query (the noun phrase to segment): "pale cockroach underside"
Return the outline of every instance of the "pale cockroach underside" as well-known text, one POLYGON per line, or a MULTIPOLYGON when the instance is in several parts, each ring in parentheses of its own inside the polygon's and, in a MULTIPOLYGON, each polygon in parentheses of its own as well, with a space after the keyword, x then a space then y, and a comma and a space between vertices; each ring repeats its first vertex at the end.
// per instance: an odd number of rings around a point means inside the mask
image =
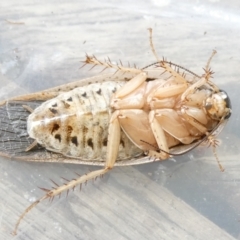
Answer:
POLYGON ((141 69, 128 67, 124 67, 121 62, 117 66, 109 60, 101 61, 94 56, 86 56, 85 64, 97 65, 116 70, 114 74, 110 73, 75 82, 40 92, 13 98, 0 103, 0 155, 15 159, 40 162, 58 162, 104 166, 104 168, 84 175, 70 181, 62 186, 57 186, 50 190, 45 189, 46 194, 27 208, 18 220, 14 232, 15 234, 23 216, 41 201, 48 198, 52 199, 59 194, 96 177, 103 175, 115 166, 132 165, 167 159, 171 156, 181 155, 193 149, 203 142, 208 142, 213 148, 214 154, 222 171, 224 170, 218 160, 216 152, 217 141, 216 137, 226 123, 231 114, 231 103, 226 93, 218 88, 211 80, 213 73, 209 67, 214 51, 207 63, 203 75, 198 75, 176 64, 158 58, 152 43, 152 37, 150 28, 150 40, 151 48, 158 62, 141 69))

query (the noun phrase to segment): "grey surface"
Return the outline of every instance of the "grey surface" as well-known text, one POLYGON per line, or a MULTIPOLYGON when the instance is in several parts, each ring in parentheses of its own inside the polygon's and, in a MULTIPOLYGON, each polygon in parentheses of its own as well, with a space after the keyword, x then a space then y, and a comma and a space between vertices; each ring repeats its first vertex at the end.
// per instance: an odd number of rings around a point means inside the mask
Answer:
POLYGON ((140 67, 155 61, 150 49, 147 28, 152 27, 154 31, 154 43, 159 55, 201 74, 212 49, 216 49, 218 53, 211 65, 215 73, 213 81, 230 94, 233 107, 232 117, 220 137, 222 143, 217 152, 222 164, 226 169, 224 173, 220 172, 211 149, 201 147, 184 156, 160 163, 155 163, 133 167, 116 168, 102 179, 90 183, 79 192, 70 193, 67 199, 63 196, 59 199, 54 199, 53 203, 44 202, 30 212, 20 226, 19 234, 13 238, 11 234, 18 217, 28 205, 44 193, 37 186, 48 188, 52 186, 51 179, 61 184, 61 176, 70 179, 75 177, 74 171, 83 174, 97 168, 74 165, 19 162, 1 158, 0 171, 0 239, 240 239, 240 201, 239 116, 240 108, 239 104, 240 48, 240 22, 239 13, 240 9, 238 1, 182 1, 178 4, 174 1, 109 1, 70 1, 44 1, 40 3, 27 0, 22 0, 21 4, 16 1, 6 1, 0 4, 0 99, 40 90, 96 74, 101 70, 88 71, 89 68, 79 69, 85 53, 94 54, 100 58, 108 56, 113 60, 121 59, 123 63, 135 63, 140 67))

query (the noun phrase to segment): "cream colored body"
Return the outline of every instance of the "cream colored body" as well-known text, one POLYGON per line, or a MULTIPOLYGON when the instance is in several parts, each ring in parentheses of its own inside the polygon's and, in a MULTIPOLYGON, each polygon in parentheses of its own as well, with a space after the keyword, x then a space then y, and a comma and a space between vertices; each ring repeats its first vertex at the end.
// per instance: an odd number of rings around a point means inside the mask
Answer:
MULTIPOLYGON (((35 97, 48 99, 51 94, 57 96, 35 109, 28 119, 28 131, 30 136, 49 150, 53 151, 68 158, 81 159, 84 153, 85 163, 92 157, 98 159, 97 153, 106 158, 103 169, 93 171, 52 189, 43 189, 47 193, 28 207, 20 217, 13 232, 15 235, 22 219, 32 208, 45 199, 54 197, 69 189, 73 189, 78 185, 105 174, 112 169, 121 155, 126 155, 120 144, 123 139, 122 129, 131 141, 124 147, 130 149, 130 158, 123 165, 142 163, 150 161, 149 159, 164 160, 170 156, 172 147, 177 149, 177 153, 185 152, 192 148, 192 142, 199 140, 196 146, 203 141, 208 140, 215 147, 215 140, 214 135, 218 133, 231 113, 230 102, 226 94, 222 92, 209 80, 211 76, 208 62, 205 73, 201 78, 190 72, 185 74, 174 70, 169 63, 159 60, 160 70, 152 71, 158 74, 153 79, 151 71, 127 68, 120 66, 115 66, 115 68, 123 72, 129 72, 134 76, 129 80, 122 76, 120 83, 103 79, 101 84, 91 81, 91 85, 87 85, 73 89, 72 84, 65 87, 71 91, 61 94, 57 93, 53 89, 49 94, 47 91, 36 94, 35 97), (143 150, 149 157, 143 161, 133 160, 143 150), (103 148, 103 140, 107 137, 107 149, 103 148), (101 89, 102 97, 98 96, 101 89), (87 134, 82 129, 88 129, 87 134), (185 77, 190 73, 191 77, 185 77), (88 139, 92 139, 90 145, 88 139), (164 78, 166 72, 168 77, 164 78), (140 151, 136 150, 136 145, 140 151)), ((87 56, 86 63, 98 64, 109 67, 114 67, 111 63, 104 63, 99 61, 94 57, 87 56)), ((65 90, 61 86, 57 91, 65 90)), ((221 171, 225 170, 219 164, 221 171)))
MULTIPOLYGON (((163 134, 162 139, 166 138, 161 147, 164 151, 169 151, 169 148, 180 143, 189 144, 195 140, 201 138, 203 133, 198 129, 187 123, 185 114, 188 114, 206 126, 211 130, 216 122, 208 118, 202 109, 196 106, 209 96, 210 92, 203 90, 198 93, 195 102, 191 101, 182 105, 181 98, 182 93, 188 88, 188 84, 177 84, 175 80, 169 80, 157 79, 152 81, 141 83, 138 88, 120 100, 121 93, 113 94, 126 84, 125 82, 108 81, 101 83, 96 83, 83 87, 79 87, 65 93, 60 94, 57 97, 47 101, 34 110, 28 119, 28 132, 30 137, 34 139, 48 150, 62 154, 67 157, 77 158, 87 161, 103 161, 106 159, 108 130, 110 119, 112 115, 117 117, 124 132, 121 131, 120 143, 118 146, 118 155, 116 160, 127 160, 140 155, 144 151, 154 150, 158 144, 153 132, 151 126, 155 120, 160 123, 163 129, 163 134), (162 96, 157 98, 156 94, 162 96), (165 95, 167 90, 168 96, 165 95), (142 142, 143 139, 147 143, 142 142)), ((146 74, 144 74, 140 80, 146 78, 146 74)), ((203 128, 205 133, 207 128, 203 128)))
POLYGON ((197 139, 201 139, 206 132, 213 129, 217 125, 217 121, 209 117, 204 109, 204 102, 212 93, 207 89, 202 89, 194 92, 194 99, 189 95, 188 101, 184 101, 182 98, 191 85, 189 82, 181 78, 178 79, 173 77, 167 80, 158 78, 151 81, 146 82, 147 76, 147 71, 134 76, 129 82, 121 81, 108 81, 100 83, 94 83, 82 87, 78 87, 70 91, 59 94, 57 97, 47 101, 34 110, 28 119, 28 132, 30 137, 34 139, 48 150, 58 153, 70 158, 78 158, 84 161, 105 161, 107 154, 108 133, 112 133, 109 129, 109 122, 117 121, 123 131, 116 129, 116 124, 111 126, 120 133, 120 140, 115 138, 112 142, 112 146, 116 152, 115 161, 122 160, 120 161, 128 160, 141 155, 143 151, 148 152, 148 155, 163 160, 168 158, 168 154, 163 152, 159 153, 156 151, 158 148, 168 153, 170 148, 179 144, 190 144, 197 139), (193 118, 196 123, 192 124, 193 118))
MULTIPOLYGON (((28 105, 23 107, 28 111, 32 111, 27 121, 28 135, 35 140, 25 151, 30 152, 39 144, 48 150, 37 152, 29 156, 27 160, 32 161, 55 161, 66 162, 104 165, 103 169, 93 171, 52 189, 42 189, 47 192, 43 197, 31 204, 20 217, 14 231, 14 235, 22 219, 32 208, 45 199, 54 197, 69 189, 73 189, 80 184, 103 175, 117 165, 128 165, 144 163, 157 160, 164 160, 173 154, 181 154, 192 149, 204 141, 209 141, 215 150, 216 145, 215 134, 218 134, 224 124, 231 115, 231 105, 227 94, 219 89, 210 79, 212 75, 209 66, 213 53, 207 64, 203 75, 199 76, 179 66, 163 60, 159 60, 153 47, 150 29, 150 42, 152 50, 158 61, 153 67, 147 67, 143 69, 129 68, 113 64, 109 61, 101 62, 93 56, 86 56, 85 63, 97 65, 117 70, 116 74, 102 75, 33 94, 14 98, 9 101, 47 101, 33 111, 28 105), (142 159, 144 153, 148 156, 142 159)), ((8 101, 4 101, 0 105, 8 108, 8 101)), ((5 156, 12 156, 7 153, 0 153, 5 156)), ((219 163, 220 170, 224 170, 219 163)))
MULTIPOLYGON (((46 101, 34 110, 29 116, 27 122, 29 136, 48 150, 35 153, 26 159, 32 161, 48 161, 81 163, 93 165, 104 165, 103 169, 91 172, 78 178, 74 179, 63 185, 47 191, 46 195, 29 206, 20 217, 15 230, 15 234, 21 220, 27 212, 44 199, 53 197, 80 184, 104 174, 116 165, 131 165, 166 159, 173 153, 181 154, 190 150, 205 140, 215 143, 213 135, 218 133, 230 115, 231 110, 227 102, 227 98, 209 79, 212 73, 208 72, 201 77, 183 69, 176 71, 172 68, 170 63, 160 61, 158 68, 148 68, 144 70, 115 66, 121 73, 104 75, 69 84, 37 93, 18 97, 0 103, 3 106, 15 101, 46 101), (143 159, 143 152, 148 156, 143 159)), ((105 65, 94 57, 87 57, 86 63, 105 65)), ((113 64, 107 63, 107 67, 114 68, 113 64)), ((31 152, 32 146, 25 151, 31 152)), ((25 106, 30 112, 32 108, 25 106)))

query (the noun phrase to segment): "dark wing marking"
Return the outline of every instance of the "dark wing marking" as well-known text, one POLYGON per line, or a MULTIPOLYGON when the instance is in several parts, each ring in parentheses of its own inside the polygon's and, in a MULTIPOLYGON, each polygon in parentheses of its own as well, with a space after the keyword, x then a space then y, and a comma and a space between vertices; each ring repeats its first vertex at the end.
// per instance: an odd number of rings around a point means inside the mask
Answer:
MULTIPOLYGON (((7 156, 11 158, 31 155, 31 151, 27 152, 25 150, 34 140, 29 138, 27 131, 27 120, 29 113, 22 105, 26 105, 34 109, 42 103, 39 101, 32 102, 24 101, 19 102, 15 101, 7 101, 6 104, 0 107, 0 155, 7 156)), ((41 151, 43 148, 39 145, 33 150, 37 151, 41 151)))

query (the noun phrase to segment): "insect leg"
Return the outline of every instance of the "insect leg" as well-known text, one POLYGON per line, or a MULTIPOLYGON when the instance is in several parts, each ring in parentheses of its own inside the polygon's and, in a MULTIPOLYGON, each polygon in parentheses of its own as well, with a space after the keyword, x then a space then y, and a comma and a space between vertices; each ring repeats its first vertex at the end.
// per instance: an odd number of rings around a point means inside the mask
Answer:
POLYGON ((155 110, 151 111, 150 115, 150 119, 153 118, 155 119, 157 124, 160 125, 163 130, 172 136, 176 139, 178 139, 181 143, 185 144, 189 144, 198 138, 196 136, 192 136, 184 123, 184 120, 180 118, 178 114, 175 110, 169 109, 161 109, 159 110, 155 110))
POLYGON ((149 120, 151 128, 157 142, 159 148, 163 150, 165 152, 160 152, 160 153, 153 150, 150 150, 148 154, 149 156, 157 158, 161 160, 163 160, 169 158, 169 154, 166 154, 169 152, 169 148, 167 142, 164 131, 160 124, 158 123, 156 117, 155 119, 155 115, 154 111, 151 111, 149 115, 149 120))
POLYGON ((197 129, 203 134, 206 134, 207 136, 208 132, 206 127, 205 127, 201 124, 194 118, 190 116, 186 113, 185 112, 183 108, 182 107, 182 112, 181 114, 187 122, 193 126, 197 129))
POLYGON ((209 72, 210 70, 210 63, 212 60, 212 59, 217 52, 218 51, 214 50, 213 51, 207 62, 205 69, 206 72, 209 72))
POLYGON ((51 190, 46 190, 47 192, 45 195, 34 202, 27 208, 25 210, 20 216, 16 224, 13 232, 12 233, 14 236, 15 234, 16 236, 19 225, 26 214, 38 204, 44 200, 49 198, 52 199, 64 191, 74 188, 75 186, 85 182, 91 179, 93 179, 101 175, 105 174, 108 170, 109 169, 103 169, 95 171, 89 173, 82 176, 77 179, 74 179, 63 185, 55 188, 51 190))
POLYGON ((144 72, 142 72, 140 73, 134 77, 129 81, 122 87, 116 92, 114 97, 117 98, 122 98, 129 94, 137 88, 143 83, 145 82, 147 78, 147 74, 144 72))
POLYGON ((192 142, 198 138, 193 136, 192 136, 184 124, 184 123, 178 115, 177 112, 171 109, 162 109, 158 110, 152 110, 149 115, 149 120, 151 127, 159 148, 163 152, 158 153, 151 151, 150 150, 149 155, 156 157, 158 157, 162 160, 167 158, 170 156, 166 153, 169 153, 169 147, 176 144, 178 141, 184 144, 188 144, 192 142))
POLYGON ((186 84, 171 84, 173 85, 165 86, 160 86, 157 88, 153 89, 151 93, 148 96, 147 102, 150 104, 150 103, 153 98, 157 98, 161 99, 168 98, 178 95, 184 92, 188 87, 188 85, 186 84))
POLYGON ((85 66, 87 64, 91 64, 95 65, 93 67, 97 65, 105 67, 104 70, 107 68, 112 68, 117 70, 118 71, 128 72, 135 73, 137 74, 142 72, 142 70, 135 67, 134 68, 128 67, 123 67, 122 65, 114 64, 109 60, 105 61, 101 61, 97 59, 94 55, 92 56, 86 55, 86 57, 85 61, 82 62, 86 63, 82 66, 85 66))
POLYGON ((117 158, 120 141, 120 134, 121 130, 119 121, 118 119, 119 111, 115 111, 112 115, 110 121, 108 132, 108 133, 107 154, 105 166, 105 169, 111 169, 114 165, 115 162, 117 158))
POLYGON ((206 77, 209 84, 214 90, 214 91, 219 92, 219 88, 211 81, 210 80, 211 76, 212 78, 213 72, 212 70, 211 72, 210 65, 210 61, 211 63, 213 56, 218 52, 215 50, 214 49, 210 57, 207 62, 206 66, 204 70, 205 72, 204 76, 206 77))
POLYGON ((207 129, 198 122, 192 117, 185 113, 182 114, 182 115, 186 120, 187 122, 196 128, 201 132, 207 136, 207 138, 206 142, 209 143, 210 146, 212 146, 213 152, 219 166, 221 172, 222 171, 223 173, 224 169, 220 163, 220 162, 217 155, 216 150, 217 145, 218 147, 218 141, 215 136, 208 132, 207 129))
POLYGON ((148 28, 150 34, 149 37, 151 49, 158 62, 160 63, 161 61, 158 56, 154 47, 152 37, 152 28, 148 28))
POLYGON ((168 63, 163 60, 165 59, 161 60, 160 60, 157 54, 153 44, 152 37, 152 29, 150 28, 148 29, 150 33, 149 39, 150 37, 150 43, 151 49, 159 64, 159 66, 163 68, 173 76, 174 76, 176 80, 180 83, 187 83, 184 77, 176 71, 171 67, 171 63, 168 63))
POLYGON ((181 99, 183 102, 186 99, 187 95, 188 95, 195 92, 196 89, 201 87, 202 86, 207 83, 213 88, 216 93, 217 91, 218 93, 219 89, 214 83, 210 81, 210 78, 213 73, 210 69, 209 66, 211 61, 213 57, 216 53, 215 49, 208 60, 205 70, 204 68, 205 72, 205 73, 202 78, 200 78, 197 82, 192 85, 182 94, 181 99))
POLYGON ((144 103, 144 99, 143 97, 145 93, 146 87, 146 83, 145 83, 147 76, 148 75, 144 72, 141 73, 134 77, 115 93, 111 100, 111 104, 110 104, 113 109, 138 109, 143 107, 144 103))
POLYGON ((92 179, 94 179, 104 174, 113 168, 115 162, 117 157, 119 144, 120 144, 120 126, 117 118, 118 114, 118 112, 114 112, 110 120, 109 132, 108 135, 107 156, 106 162, 105 164, 105 168, 99 170, 93 171, 80 177, 76 179, 73 179, 67 183, 61 186, 57 187, 54 188, 50 190, 46 190, 47 192, 44 196, 33 203, 21 214, 15 226, 15 228, 12 235, 16 235, 19 225, 24 216, 39 203, 48 198, 52 199, 56 196, 67 190, 74 189, 76 186, 81 184, 92 179))
POLYGON ((216 150, 217 145, 218 147, 219 141, 214 137, 216 136, 210 135, 209 135, 207 140, 207 144, 208 142, 211 147, 212 145, 213 153, 217 161, 219 168, 221 172, 224 172, 225 169, 224 168, 221 164, 218 157, 216 150))
POLYGON ((190 94, 195 92, 197 88, 201 87, 202 86, 207 83, 207 79, 204 77, 201 78, 201 79, 192 85, 188 87, 185 91, 181 96, 181 101, 185 101, 186 97, 190 94))
POLYGON ((139 148, 145 151, 149 150, 149 148, 152 149, 157 149, 154 147, 150 147, 152 146, 156 146, 157 144, 154 136, 151 129, 148 118, 148 115, 144 110, 140 109, 126 109, 122 110, 118 110, 118 119, 121 127, 131 141, 139 148), (144 143, 146 142, 150 143, 148 144, 144 143), (145 142, 141 141, 144 140, 145 142))

